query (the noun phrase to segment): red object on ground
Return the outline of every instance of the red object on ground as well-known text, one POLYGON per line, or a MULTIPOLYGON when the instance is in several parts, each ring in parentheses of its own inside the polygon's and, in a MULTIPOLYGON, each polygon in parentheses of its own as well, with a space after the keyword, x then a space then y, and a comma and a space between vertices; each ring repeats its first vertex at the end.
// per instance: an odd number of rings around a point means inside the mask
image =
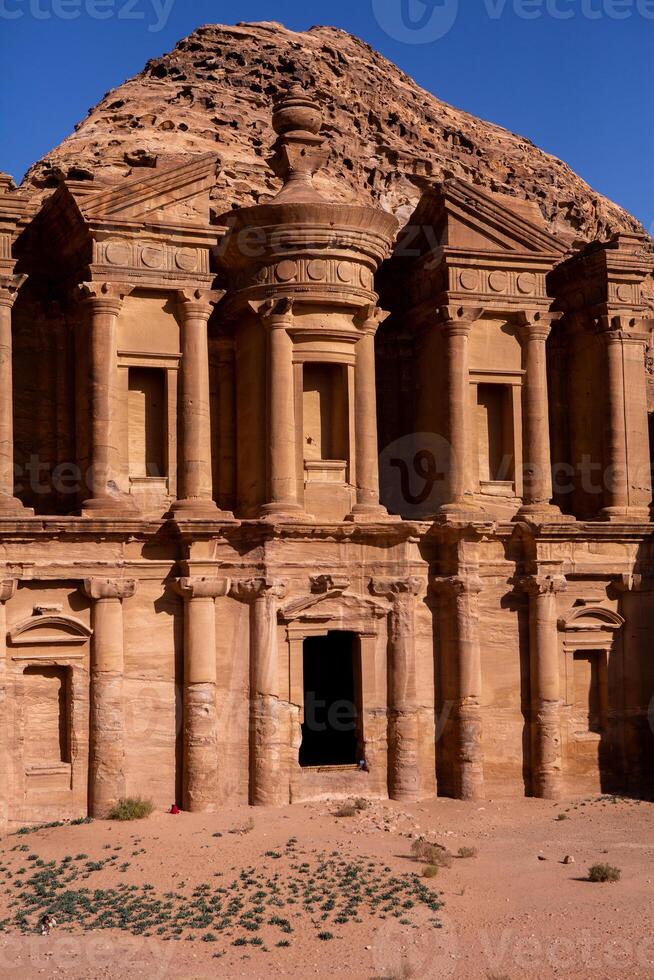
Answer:
POLYGON ((180 811, 179 807, 175 804, 173 804, 169 812, 171 814, 178 814, 181 812, 180 811))

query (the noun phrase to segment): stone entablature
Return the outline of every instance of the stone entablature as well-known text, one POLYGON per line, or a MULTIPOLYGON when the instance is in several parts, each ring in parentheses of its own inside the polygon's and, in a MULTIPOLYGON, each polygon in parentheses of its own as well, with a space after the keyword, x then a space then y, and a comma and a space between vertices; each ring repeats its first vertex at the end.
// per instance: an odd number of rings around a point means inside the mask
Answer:
POLYGON ((210 220, 209 197, 218 166, 212 155, 97 190, 86 182, 65 182, 31 220, 27 201, 0 178, 0 695, 6 708, 0 721, 0 823, 106 814, 121 795, 137 792, 199 812, 237 801, 272 806, 337 793, 416 800, 435 793, 469 799, 525 793, 548 798, 646 785, 652 740, 647 713, 654 689, 650 660, 654 571, 646 361, 652 256, 637 236, 622 235, 574 253, 545 230, 536 210, 452 178, 428 190, 399 244, 392 214, 329 202, 312 185, 326 154, 319 108, 295 88, 276 107, 274 168, 284 185, 275 199, 210 220), (313 709, 308 677, 322 656, 349 693, 355 731, 345 762, 301 761, 313 709), (57 487, 58 515, 14 466, 32 455, 72 466, 76 488, 57 487), (409 473, 407 496, 389 514, 380 480, 380 451, 409 473), (565 492, 555 477, 557 464, 574 465, 584 456, 611 475, 591 496, 582 473, 565 492), (451 466, 430 465, 419 434, 447 443, 451 466), (442 489, 437 506, 419 491, 430 475, 442 489))

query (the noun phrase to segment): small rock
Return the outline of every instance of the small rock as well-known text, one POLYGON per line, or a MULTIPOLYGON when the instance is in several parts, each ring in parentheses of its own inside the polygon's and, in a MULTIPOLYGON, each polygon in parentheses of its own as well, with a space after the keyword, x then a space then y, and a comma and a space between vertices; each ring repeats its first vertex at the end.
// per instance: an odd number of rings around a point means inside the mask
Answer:
POLYGON ((575 859, 574 857, 570 855, 566 855, 564 858, 562 863, 566 865, 574 864, 575 863, 575 859))
POLYGON ((541 861, 545 861, 548 859, 543 855, 538 855, 538 860, 541 861))

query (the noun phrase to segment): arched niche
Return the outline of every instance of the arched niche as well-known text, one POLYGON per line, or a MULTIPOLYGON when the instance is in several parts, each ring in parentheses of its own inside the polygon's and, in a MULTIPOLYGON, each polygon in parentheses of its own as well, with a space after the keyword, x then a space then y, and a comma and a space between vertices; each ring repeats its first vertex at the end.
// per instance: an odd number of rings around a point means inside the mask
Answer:
POLYGON ((562 639, 562 655, 564 663, 565 691, 565 702, 570 721, 571 734, 576 741, 599 741, 607 735, 611 717, 615 717, 620 708, 617 698, 622 686, 623 673, 621 631, 625 623, 624 618, 612 609, 601 605, 585 605, 574 608, 567 616, 560 619, 558 624, 562 639))

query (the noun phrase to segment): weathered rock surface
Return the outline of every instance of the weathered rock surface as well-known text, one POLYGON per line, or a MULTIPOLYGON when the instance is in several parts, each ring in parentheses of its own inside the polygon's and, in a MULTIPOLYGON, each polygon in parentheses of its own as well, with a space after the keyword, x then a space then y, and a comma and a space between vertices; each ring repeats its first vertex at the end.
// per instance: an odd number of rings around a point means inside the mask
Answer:
POLYGON ((223 164, 215 190, 216 210, 256 203, 275 193, 279 185, 266 166, 266 154, 274 139, 270 124, 272 97, 294 80, 314 89, 324 109, 333 158, 316 182, 334 199, 376 204, 406 220, 425 186, 447 174, 457 175, 490 190, 537 203, 551 231, 570 240, 602 238, 617 230, 640 230, 637 220, 591 188, 561 161, 536 148, 529 140, 449 106, 419 87, 413 80, 359 39, 333 27, 315 27, 304 33, 295 33, 274 22, 233 26, 208 25, 179 42, 172 52, 149 62, 141 73, 108 93, 71 135, 28 172, 24 183, 39 195, 65 178, 109 183, 144 168, 162 167, 192 155, 215 152, 223 164))

